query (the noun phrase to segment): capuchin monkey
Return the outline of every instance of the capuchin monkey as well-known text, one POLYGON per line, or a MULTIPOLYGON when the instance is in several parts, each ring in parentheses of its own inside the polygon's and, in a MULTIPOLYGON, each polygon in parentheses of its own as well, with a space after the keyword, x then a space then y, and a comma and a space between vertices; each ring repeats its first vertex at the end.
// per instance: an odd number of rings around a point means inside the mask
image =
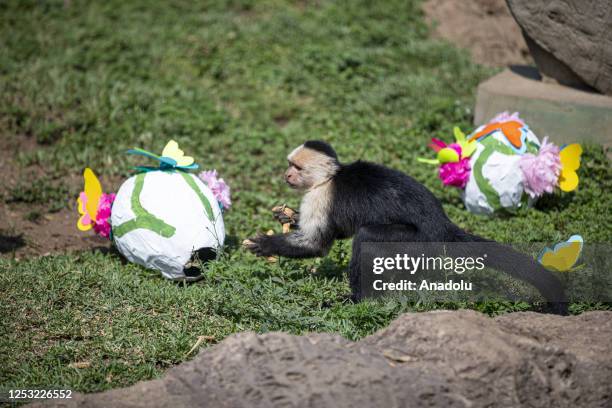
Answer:
POLYGON ((359 301, 361 297, 360 255, 362 242, 485 242, 496 247, 488 255, 486 265, 534 285, 549 302, 548 309, 556 314, 567 314, 567 300, 562 286, 555 276, 528 256, 515 251, 511 248, 466 232, 451 222, 437 198, 423 185, 404 173, 373 163, 358 161, 348 164, 340 163, 335 151, 328 143, 321 141, 307 141, 289 154, 288 159, 289 166, 284 175, 285 180, 291 188, 305 192, 300 206, 298 224, 295 230, 286 234, 258 235, 245 241, 245 247, 258 256, 281 256, 295 258, 323 257, 329 250, 335 240, 354 237, 349 272, 349 277, 353 300, 359 301))

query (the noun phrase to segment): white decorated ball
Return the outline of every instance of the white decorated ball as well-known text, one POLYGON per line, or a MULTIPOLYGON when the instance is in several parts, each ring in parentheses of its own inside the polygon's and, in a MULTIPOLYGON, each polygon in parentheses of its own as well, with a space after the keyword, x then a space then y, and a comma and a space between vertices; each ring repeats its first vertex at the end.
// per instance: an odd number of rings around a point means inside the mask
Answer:
POLYGON ((111 222, 113 239, 119 251, 130 261, 161 272, 165 278, 179 279, 185 276, 183 270, 195 251, 205 248, 216 250, 224 244, 225 232, 221 210, 211 190, 195 175, 181 171, 169 170, 138 173, 124 182, 117 193, 112 209, 111 222))
MULTIPOLYGON (((519 166, 520 157, 526 153, 536 153, 540 146, 539 140, 526 124, 521 129, 521 146, 517 147, 511 144, 501 130, 497 130, 478 140, 476 150, 470 158, 471 173, 463 193, 463 200, 466 207, 470 212, 477 214, 491 214, 501 210, 514 211, 523 206, 531 206, 534 202, 525 192, 522 172, 519 166)), ((484 127, 480 127, 474 133, 478 132, 484 127)))

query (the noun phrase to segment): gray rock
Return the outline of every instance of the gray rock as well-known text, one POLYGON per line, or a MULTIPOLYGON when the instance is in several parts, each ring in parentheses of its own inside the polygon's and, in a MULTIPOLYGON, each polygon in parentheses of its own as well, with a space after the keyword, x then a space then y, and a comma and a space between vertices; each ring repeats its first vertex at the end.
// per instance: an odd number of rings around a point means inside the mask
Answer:
POLYGON ((481 83, 478 87, 474 114, 474 125, 479 126, 493 118, 497 113, 505 111, 520 112, 521 117, 540 138, 549 136, 551 141, 558 145, 569 143, 595 143, 612 148, 612 97, 591 92, 587 92, 563 85, 541 81, 536 68, 528 67, 512 67, 481 83))
POLYGON ((31 406, 82 407, 223 407, 273 406, 278 407, 384 407, 428 406, 461 407, 476 406, 595 407, 612 406, 612 312, 593 312, 573 317, 562 317, 529 313, 516 313, 492 319, 473 311, 438 311, 402 315, 387 328, 357 342, 350 342, 338 336, 326 334, 292 335, 281 333, 264 334, 244 333, 231 336, 219 344, 203 351, 193 360, 171 369, 163 378, 97 394, 78 394, 70 401, 55 401, 31 406))
POLYGON ((573 86, 589 86, 605 94, 612 95, 612 2, 599 0, 565 0, 545 1, 523 0, 506 0, 514 17, 522 29, 531 53, 542 74, 547 77, 551 77, 563 84, 573 86))

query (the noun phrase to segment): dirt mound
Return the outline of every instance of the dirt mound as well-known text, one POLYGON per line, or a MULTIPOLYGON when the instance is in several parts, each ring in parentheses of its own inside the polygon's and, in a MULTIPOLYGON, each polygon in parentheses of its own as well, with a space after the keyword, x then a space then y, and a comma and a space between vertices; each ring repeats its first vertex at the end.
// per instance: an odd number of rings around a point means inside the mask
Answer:
POLYGON ((280 333, 263 334, 243 333, 231 336, 219 344, 203 351, 193 360, 171 369, 162 379, 139 383, 128 388, 88 395, 78 394, 71 400, 35 406, 140 407, 230 406, 235 407, 268 406, 338 407, 469 406, 610 406, 612 393, 612 312, 592 312, 573 317, 562 317, 529 313, 516 313, 492 319, 473 311, 440 311, 401 315, 387 328, 358 342, 350 342, 338 336, 323 334, 296 336, 280 333))
POLYGON ((429 22, 434 26, 434 35, 448 40, 459 47, 469 49, 475 61, 486 66, 500 67, 515 64, 531 63, 531 58, 526 44, 519 27, 511 15, 504 0, 429 0, 424 4, 423 9, 429 22))

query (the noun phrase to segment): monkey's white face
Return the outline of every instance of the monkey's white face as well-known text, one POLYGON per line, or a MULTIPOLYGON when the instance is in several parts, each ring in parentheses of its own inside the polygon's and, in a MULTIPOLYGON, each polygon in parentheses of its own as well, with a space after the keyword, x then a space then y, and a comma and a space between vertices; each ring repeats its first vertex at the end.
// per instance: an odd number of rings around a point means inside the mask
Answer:
POLYGON ((309 183, 306 182, 304 175, 303 168, 297 164, 289 161, 289 166, 284 175, 285 180, 290 187, 294 189, 302 190, 306 189, 310 187, 309 183))
POLYGON ((287 157, 289 166, 284 175, 285 180, 291 188, 299 190, 307 190, 330 179, 334 175, 338 168, 337 164, 334 160, 322 153, 312 149, 306 148, 302 145, 297 148, 287 157))

